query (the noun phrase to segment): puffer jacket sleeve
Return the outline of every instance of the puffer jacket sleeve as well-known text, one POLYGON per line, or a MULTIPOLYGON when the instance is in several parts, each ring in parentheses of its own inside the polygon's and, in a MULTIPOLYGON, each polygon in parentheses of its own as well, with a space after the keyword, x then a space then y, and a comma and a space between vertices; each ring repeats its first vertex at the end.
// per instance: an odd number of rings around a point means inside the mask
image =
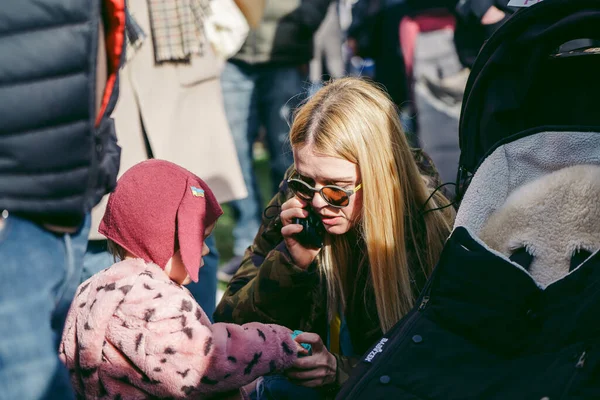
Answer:
POLYGON ((127 377, 128 384, 152 396, 182 398, 202 398, 207 395, 226 392, 239 388, 268 373, 281 372, 291 366, 297 357, 297 346, 291 337, 291 330, 280 326, 252 323, 241 326, 230 324, 211 324, 204 312, 185 288, 170 282, 153 279, 149 276, 140 276, 116 312, 106 332, 106 341, 110 344, 104 351, 108 364, 116 366, 114 371, 104 369, 116 379, 122 378, 124 368, 118 368, 124 359, 135 366, 127 377))
POLYGON ((291 168, 286 174, 278 192, 271 201, 263 214, 262 224, 253 243, 247 250, 238 271, 230 283, 214 315, 214 321, 242 323, 257 321, 268 323, 275 323, 296 329, 309 312, 313 290, 317 287, 319 279, 315 264, 304 270, 295 265, 285 245, 281 232, 282 224, 279 218, 280 205, 293 196, 287 189, 286 179, 291 173, 291 168))

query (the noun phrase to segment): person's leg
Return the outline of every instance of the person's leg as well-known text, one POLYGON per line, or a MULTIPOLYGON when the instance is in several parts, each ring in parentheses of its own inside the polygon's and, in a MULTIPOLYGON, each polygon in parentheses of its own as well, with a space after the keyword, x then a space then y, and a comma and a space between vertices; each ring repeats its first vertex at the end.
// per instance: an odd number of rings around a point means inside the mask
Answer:
POLYGON ((292 66, 261 67, 259 80, 260 106, 260 115, 266 129, 266 142, 270 157, 270 167, 272 187, 272 194, 276 193, 286 171, 293 162, 293 156, 289 140, 289 133, 294 111, 304 100, 308 94, 309 83, 307 74, 303 68, 292 66))
POLYGON ((423 33, 419 36, 415 56, 415 73, 423 78, 417 84, 416 96, 415 100, 418 111, 419 137, 422 149, 431 157, 439 173, 443 183, 455 181, 457 173, 460 153, 458 134, 460 103, 449 103, 436 98, 425 83, 427 78, 430 81, 435 81, 438 74, 442 76, 452 76, 461 70, 461 64, 455 52, 452 40, 453 34, 451 30, 445 29, 423 33))
POLYGON ((114 257, 108 252, 107 244, 108 244, 107 240, 89 240, 87 243, 87 248, 85 252, 83 264, 83 270, 81 280, 82 282, 88 279, 93 275, 111 266, 115 261, 114 257))
POLYGON ((203 257, 204 264, 199 273, 199 279, 197 283, 192 282, 187 287, 190 291, 198 303, 212 322, 212 314, 214 313, 216 306, 217 280, 217 275, 219 255, 216 246, 214 235, 212 235, 207 238, 205 242, 210 250, 209 254, 203 257))
POLYGON ((235 143, 240 165, 249 196, 244 199, 233 201, 229 203, 233 211, 236 222, 233 232, 234 242, 234 255, 237 259, 222 268, 219 275, 220 279, 227 280, 234 274, 247 247, 251 245, 260 226, 261 220, 261 202, 253 166, 253 144, 258 134, 259 124, 257 109, 257 97, 255 85, 254 67, 246 64, 227 62, 221 77, 226 117, 235 143))
MULTIPOLYGON (((74 294, 72 288, 74 279, 78 280, 81 266, 75 264, 76 257, 72 237, 52 233, 29 221, 15 216, 8 216, 0 235, 0 258, 2 262, 0 273, 0 347, 0 393, 3 398, 12 399, 71 399, 73 396, 67 372, 57 357, 57 338, 60 337, 64 320, 64 312, 74 294)), ((87 233, 80 232, 87 237, 87 233)))
POLYGON ((400 47, 399 28, 401 19, 406 15, 406 7, 403 3, 387 8, 383 13, 381 21, 381 51, 375 62, 375 80, 384 85, 391 98, 398 107, 402 108, 409 97, 406 73, 403 55, 400 47))
POLYGON ((343 77, 345 74, 344 61, 342 51, 343 34, 341 29, 337 1, 333 1, 331 4, 326 17, 322 24, 322 28, 325 35, 323 39, 324 63, 325 61, 326 71, 329 77, 335 79, 343 77))

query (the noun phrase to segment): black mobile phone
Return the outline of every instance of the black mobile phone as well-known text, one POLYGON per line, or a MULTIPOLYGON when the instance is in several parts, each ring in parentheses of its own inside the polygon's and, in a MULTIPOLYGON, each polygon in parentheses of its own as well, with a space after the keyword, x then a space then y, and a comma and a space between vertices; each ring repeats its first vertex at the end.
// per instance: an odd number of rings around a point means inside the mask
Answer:
POLYGON ((324 226, 319 216, 309 207, 307 210, 309 214, 306 218, 293 218, 292 223, 303 225, 303 230, 295 235, 295 237, 304 247, 321 248, 323 245, 323 236, 325 232, 324 226))

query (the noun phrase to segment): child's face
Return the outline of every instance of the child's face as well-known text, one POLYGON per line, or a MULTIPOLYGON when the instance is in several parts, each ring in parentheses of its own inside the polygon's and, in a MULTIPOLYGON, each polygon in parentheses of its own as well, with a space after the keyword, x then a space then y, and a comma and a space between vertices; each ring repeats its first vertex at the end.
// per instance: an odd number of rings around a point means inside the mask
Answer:
MULTIPOLYGON (((191 279, 189 276, 182 260, 179 249, 167 263, 164 270, 171 280, 181 285, 186 285, 190 283, 191 279)), ((216 224, 214 223, 205 229, 204 241, 202 250, 201 254, 203 258, 209 253, 209 249, 205 242, 206 238, 210 235, 216 224)), ((204 266, 204 260, 202 258, 200 267, 204 266)))

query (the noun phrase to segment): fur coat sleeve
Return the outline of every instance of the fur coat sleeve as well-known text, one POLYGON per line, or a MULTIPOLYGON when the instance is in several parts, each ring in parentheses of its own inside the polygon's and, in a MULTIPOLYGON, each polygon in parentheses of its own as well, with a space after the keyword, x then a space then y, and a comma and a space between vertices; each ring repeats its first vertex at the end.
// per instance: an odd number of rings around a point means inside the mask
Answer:
POLYGON ((186 289, 171 282, 159 267, 139 260, 126 260, 98 274, 80 286, 68 317, 60 349, 60 357, 69 369, 76 392, 86 398, 94 398, 108 395, 112 398, 143 399, 150 397, 167 398, 199 398, 205 395, 235 390, 265 374, 281 371, 291 366, 297 356, 297 348, 289 330, 280 326, 252 323, 241 326, 233 324, 211 324, 206 315, 186 289))

